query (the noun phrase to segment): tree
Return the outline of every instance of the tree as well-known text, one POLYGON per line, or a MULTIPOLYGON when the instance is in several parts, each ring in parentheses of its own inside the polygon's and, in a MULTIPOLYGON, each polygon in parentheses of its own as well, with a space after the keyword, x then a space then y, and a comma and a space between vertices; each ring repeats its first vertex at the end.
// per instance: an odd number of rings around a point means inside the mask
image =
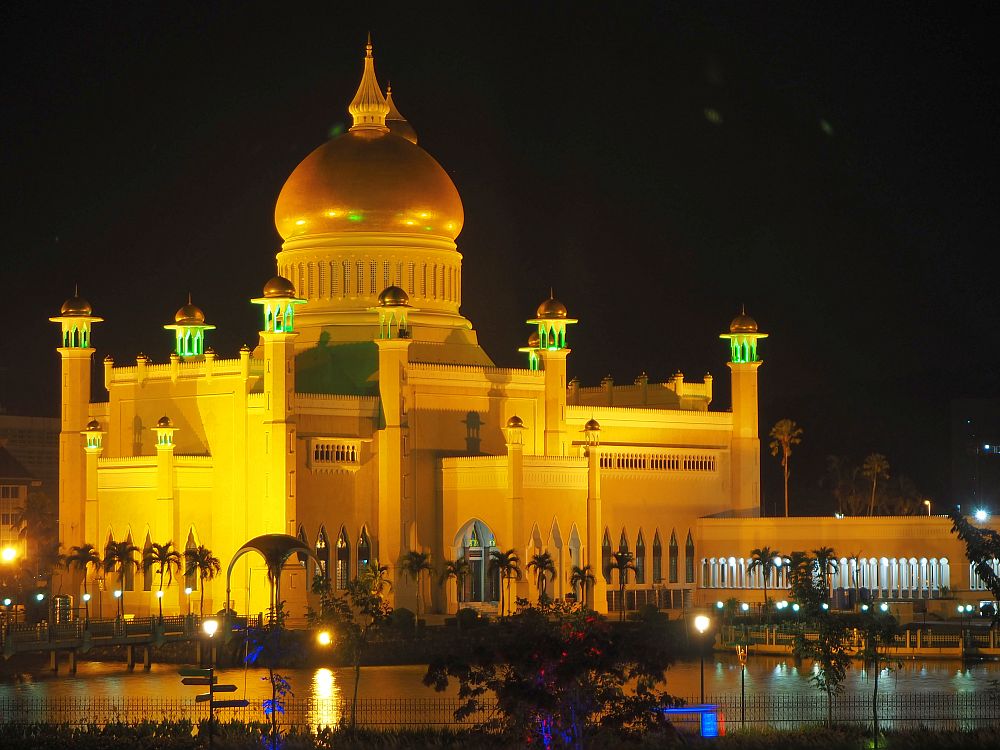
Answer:
POLYGON ((453 561, 446 561, 443 571, 438 582, 442 585, 450 578, 455 578, 457 586, 457 598, 459 603, 463 602, 465 581, 471 571, 471 567, 467 559, 463 556, 453 561))
MULTIPOLYGON (((995 601, 1000 600, 1000 572, 994 566, 994 560, 1000 559, 1000 533, 988 528, 976 526, 957 509, 947 514, 953 524, 952 531, 966 546, 966 555, 980 579, 992 595, 995 601)), ((993 626, 1000 624, 1000 610, 994 608, 993 626)))
POLYGON ((767 592, 767 587, 768 579, 774 571, 780 568, 782 558, 777 550, 771 550, 770 547, 765 546, 751 550, 751 561, 747 569, 750 574, 758 568, 762 571, 765 620, 769 626, 769 610, 767 592))
POLYGON ((310 610, 308 617, 313 626, 330 625, 336 631, 339 645, 346 650, 354 670, 354 683, 351 707, 350 725, 353 730, 356 724, 356 711, 362 659, 365 649, 375 632, 385 623, 392 611, 384 599, 384 591, 392 586, 386 578, 387 566, 381 566, 375 560, 363 569, 359 577, 349 582, 345 593, 341 595, 334 591, 329 580, 320 575, 314 576, 313 591, 320 595, 320 609, 318 613, 310 610))
POLYGON ((127 540, 116 542, 112 540, 107 543, 104 558, 102 563, 105 573, 117 572, 118 578, 120 595, 118 599, 118 616, 123 617, 125 613, 124 598, 125 587, 124 583, 127 573, 138 570, 139 564, 135 556, 139 549, 131 542, 127 540))
POLYGON ((65 557, 65 564, 67 569, 75 569, 82 574, 85 610, 85 622, 89 623, 89 596, 87 579, 88 569, 92 568, 96 571, 100 570, 102 562, 94 544, 86 543, 80 546, 72 546, 70 554, 65 557))
POLYGON ((433 572, 433 568, 430 561, 430 553, 413 551, 408 551, 403 557, 401 563, 401 570, 413 579, 416 585, 417 601, 417 615, 423 614, 423 597, 421 583, 421 578, 425 572, 429 574, 433 572))
POLYGON ((554 562, 550 553, 545 551, 533 555, 527 564, 527 569, 535 573, 537 586, 539 595, 540 604, 547 595, 547 588, 548 576, 555 577, 556 571, 554 562))
POLYGON ((809 680, 827 695, 827 724, 831 729, 833 725, 832 712, 833 698, 843 692, 847 671, 851 664, 852 658, 849 640, 850 628, 846 619, 822 611, 816 618, 816 640, 807 639, 802 631, 797 634, 793 647, 793 654, 798 658, 811 658, 814 662, 816 670, 809 680))
POLYGON ((488 572, 492 575, 498 574, 502 581, 506 581, 506 596, 502 585, 500 592, 500 616, 506 615, 505 603, 509 609, 510 599, 510 583, 512 578, 521 579, 521 572, 519 565, 520 560, 514 549, 503 551, 494 548, 490 553, 490 560, 488 566, 488 572))
POLYGON ((770 445, 771 454, 777 457, 780 452, 784 481, 784 493, 785 517, 789 517, 789 497, 788 488, 790 472, 789 460, 792 454, 792 446, 801 443, 802 429, 792 419, 781 419, 773 426, 770 432, 770 445))
POLYGON ((878 612, 873 608, 868 614, 861 617, 859 623, 859 627, 863 640, 863 645, 861 654, 865 662, 872 664, 874 673, 872 699, 873 733, 873 742, 874 750, 878 750, 879 745, 878 700, 879 678, 883 667, 883 650, 894 645, 895 637, 898 632, 898 624, 895 618, 890 615, 878 612))
POLYGON ((30 576, 37 582, 40 578, 51 584, 51 574, 56 567, 64 567, 59 550, 57 511, 56 503, 47 495, 40 491, 29 492, 24 505, 14 509, 11 529, 18 532, 18 538, 24 541, 25 556, 20 560, 22 576, 29 574, 28 562, 32 563, 30 576))
POLYGON ((672 661, 667 620, 661 613, 636 623, 636 629, 611 628, 605 619, 588 610, 542 612, 530 607, 511 617, 506 627, 497 630, 495 636, 479 643, 456 644, 431 662, 423 682, 439 691, 446 690, 451 679, 457 680, 462 705, 454 714, 460 720, 476 714, 489 716, 480 729, 498 733, 506 747, 582 748, 598 729, 646 734, 651 746, 664 739, 651 737, 647 734, 657 728, 669 730, 662 709, 679 703, 663 691, 666 669, 672 661))
POLYGON ((628 571, 636 571, 632 553, 624 550, 619 550, 612 553, 609 570, 614 570, 618 572, 620 600, 620 618, 621 622, 625 622, 625 591, 628 580, 628 571))
POLYGON ((174 573, 181 568, 181 554, 173 545, 173 541, 168 541, 164 544, 151 543, 149 549, 144 552, 142 563, 143 572, 147 572, 155 568, 159 578, 159 583, 157 599, 159 610, 159 622, 163 622, 162 596, 164 577, 166 573, 168 586, 172 584, 174 573))
POLYGON ((585 608, 588 603, 588 592, 596 581, 591 565, 588 564, 583 566, 574 566, 571 572, 570 583, 574 588, 579 587, 581 594, 581 603, 585 608))
POLYGON ((185 576, 197 575, 200 591, 200 605, 199 616, 204 619, 205 582, 213 579, 221 573, 221 564, 218 558, 214 556, 211 550, 203 545, 199 545, 195 548, 185 550, 185 576))
POLYGON ((863 475, 871 481, 871 491, 868 512, 869 517, 874 515, 877 486, 879 478, 888 480, 889 476, 889 463, 887 459, 884 455, 877 453, 873 453, 865 458, 862 468, 863 475))
POLYGON ((826 597, 817 579, 815 560, 803 551, 794 551, 787 557, 787 565, 790 595, 798 605, 812 609, 817 606, 826 597))
POLYGON ((813 551, 818 575, 820 576, 825 590, 824 599, 828 599, 831 594, 831 576, 838 571, 839 565, 834 548, 823 546, 813 551))

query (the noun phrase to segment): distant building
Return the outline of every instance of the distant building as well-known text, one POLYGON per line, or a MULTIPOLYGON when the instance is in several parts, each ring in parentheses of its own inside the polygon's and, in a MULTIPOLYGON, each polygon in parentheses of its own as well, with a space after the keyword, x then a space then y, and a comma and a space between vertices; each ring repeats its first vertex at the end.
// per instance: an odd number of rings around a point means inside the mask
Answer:
POLYGON ((952 501, 971 512, 981 508, 995 513, 1000 511, 1000 399, 961 399, 952 402, 952 501))
POLYGON ((41 484, 5 447, 0 446, 0 549, 11 547, 17 549, 19 556, 24 556, 23 540, 19 538, 19 533, 14 527, 15 520, 27 501, 29 493, 41 484))
POLYGON ((58 494, 59 446, 60 420, 56 417, 19 416, 0 414, 0 442, 10 453, 40 484, 39 488, 54 500, 58 494))

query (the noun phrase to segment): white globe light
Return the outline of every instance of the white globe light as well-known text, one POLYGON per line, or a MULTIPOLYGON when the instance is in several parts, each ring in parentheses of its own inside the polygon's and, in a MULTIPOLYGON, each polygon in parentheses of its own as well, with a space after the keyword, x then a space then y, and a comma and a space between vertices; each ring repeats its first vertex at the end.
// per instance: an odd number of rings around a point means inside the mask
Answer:
POLYGON ((745 602, 741 604, 741 610, 745 612, 749 610, 749 604, 745 602))
POLYGON ((190 587, 186 587, 185 590, 185 594, 189 596, 192 594, 193 589, 190 587))
POLYGON ((782 566, 783 562, 782 558, 779 556, 775 556, 773 559, 774 566, 779 568, 782 566))
POLYGON ((91 595, 88 593, 84 593, 86 594, 83 594, 82 598, 84 602, 89 602, 91 599, 91 595))
POLYGON ((716 607, 719 609, 723 609, 724 607, 724 603, 721 601, 717 601, 716 603, 716 607))
POLYGON ((36 600, 40 602, 45 599, 45 594, 40 592, 36 594, 36 600))
POLYGON ((694 623, 696 629, 702 634, 706 632, 710 625, 711 621, 706 615, 700 615, 695 618, 694 623))
POLYGON ((888 603, 883 602, 880 606, 881 611, 886 612, 888 611, 889 607, 888 603))
POLYGON ((988 521, 990 517, 989 511, 981 508, 975 511, 974 516, 976 521, 980 523, 984 523, 988 521))
POLYGON ((214 636, 218 629, 219 625, 218 621, 214 619, 208 619, 203 622, 202 626, 203 630, 210 638, 214 636))

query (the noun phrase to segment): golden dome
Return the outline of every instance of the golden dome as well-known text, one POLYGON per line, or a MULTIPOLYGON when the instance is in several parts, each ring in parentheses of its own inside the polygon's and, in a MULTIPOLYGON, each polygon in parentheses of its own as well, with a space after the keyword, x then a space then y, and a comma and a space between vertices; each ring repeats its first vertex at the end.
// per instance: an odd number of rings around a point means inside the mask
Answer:
POLYGON ((425 151, 389 126, 386 120, 391 111, 378 86, 369 44, 362 81, 349 110, 355 122, 348 132, 318 147, 298 165, 286 181, 276 203, 274 224, 285 241, 299 236, 365 232, 421 234, 454 240, 460 234, 464 220, 464 210, 457 190, 445 170, 425 151))
POLYGON ((175 324, 180 325, 202 325, 205 321, 205 316, 202 310, 192 303, 189 295, 188 303, 179 308, 174 317, 175 324))
POLYGON ((92 419, 87 425, 87 431, 100 431, 100 424, 97 419, 92 419))
POLYGON ((527 343, 528 347, 537 348, 540 346, 540 339, 539 335, 536 331, 531 334, 528 339, 527 343))
POLYGON ((507 420, 506 427, 509 428, 524 428, 523 420, 518 416, 514 415, 507 420))
POLYGON ((378 305, 389 307, 396 306, 407 306, 409 300, 408 295, 403 289, 397 286, 389 286, 380 293, 378 297, 378 305))
POLYGON ((597 420, 592 418, 585 423, 584 428, 585 431, 600 431, 600 425, 597 420))
POLYGON ((542 302, 538 307, 536 311, 536 318, 541 319, 564 318, 568 317, 568 312, 565 306, 561 302, 557 300, 550 294, 550 298, 542 302))
POLYGON ((295 298, 295 288, 291 281, 281 276, 275 276, 266 283, 263 288, 263 297, 268 298, 295 298))
POLYGON ((159 419, 157 423, 157 427, 162 428, 169 428, 173 426, 171 420, 168 416, 164 416, 159 419))
POLYGON ((732 320, 730 327, 730 333, 757 333, 758 329, 757 323, 753 318, 746 314, 745 309, 732 320))
POLYGON ((60 314, 65 317, 88 316, 92 315, 92 307, 87 300, 76 294, 75 296, 66 300, 61 307, 60 314))

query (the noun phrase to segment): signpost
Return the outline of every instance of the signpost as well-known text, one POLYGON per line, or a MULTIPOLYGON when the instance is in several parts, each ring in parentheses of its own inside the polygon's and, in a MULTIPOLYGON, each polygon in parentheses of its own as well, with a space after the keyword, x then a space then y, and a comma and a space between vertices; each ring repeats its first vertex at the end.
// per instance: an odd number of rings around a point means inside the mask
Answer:
POLYGON ((238 690, 235 684, 218 684, 218 679, 214 674, 214 667, 208 668, 191 668, 179 670, 183 685, 196 686, 208 686, 209 692, 196 695, 195 699, 197 703, 207 702, 209 706, 208 733, 208 748, 213 748, 214 723, 214 711, 218 708, 240 708, 248 706, 248 701, 243 699, 214 700, 215 693, 230 693, 238 690))

